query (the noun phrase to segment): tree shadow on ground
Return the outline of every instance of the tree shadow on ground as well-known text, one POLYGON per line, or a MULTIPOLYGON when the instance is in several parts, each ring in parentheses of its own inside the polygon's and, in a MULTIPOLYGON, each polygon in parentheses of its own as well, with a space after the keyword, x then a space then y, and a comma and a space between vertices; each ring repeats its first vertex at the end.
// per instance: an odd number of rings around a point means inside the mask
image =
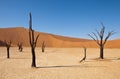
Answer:
POLYGON ((120 58, 112 57, 108 57, 110 58, 103 58, 105 59, 96 58, 83 61, 86 62, 94 62, 99 61, 108 62, 117 61, 118 60, 119 62, 120 58))
POLYGON ((23 58, 12 57, 10 58, 8 59, 32 59, 30 58, 23 58))
POLYGON ((117 60, 120 60, 120 58, 117 58, 117 60))
POLYGON ((74 67, 78 67, 85 68, 89 68, 102 67, 107 67, 105 66, 89 66, 77 65, 60 65, 56 66, 40 66, 35 68, 61 68, 74 67))
POLYGON ((113 58, 115 59, 111 59, 114 60, 120 60, 120 58, 113 58))

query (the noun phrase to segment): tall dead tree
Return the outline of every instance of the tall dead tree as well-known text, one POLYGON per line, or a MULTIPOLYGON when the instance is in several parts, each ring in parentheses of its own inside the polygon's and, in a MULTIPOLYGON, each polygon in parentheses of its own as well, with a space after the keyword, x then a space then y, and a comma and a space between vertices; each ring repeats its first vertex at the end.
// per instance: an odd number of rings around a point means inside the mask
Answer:
POLYGON ((32 28, 32 16, 30 12, 29 17, 30 15, 29 26, 29 42, 31 47, 32 59, 32 65, 30 66, 35 67, 36 67, 36 60, 35 49, 36 45, 39 35, 37 35, 36 39, 34 36, 34 30, 32 28))
POLYGON ((44 40, 41 44, 42 53, 43 52, 45 51, 45 45, 46 47, 44 40))
POLYGON ((18 49, 21 53, 23 49, 22 44, 21 42, 18 42, 18 49))
POLYGON ((86 57, 86 52, 87 48, 85 47, 83 47, 84 51, 84 56, 80 61, 80 62, 85 61, 86 57))
POLYGON ((12 43, 10 39, 10 41, 6 41, 5 39, 4 43, 5 41, 5 45, 7 49, 7 58, 10 58, 9 49, 10 51, 11 43, 12 43))
POLYGON ((88 36, 89 36, 99 45, 100 49, 100 58, 103 59, 104 59, 104 46, 106 43, 109 37, 113 35, 115 32, 113 31, 109 31, 107 35, 105 37, 105 25, 104 27, 103 23, 101 23, 102 27, 100 31, 96 30, 96 34, 95 32, 92 32, 92 34, 88 34, 88 36))

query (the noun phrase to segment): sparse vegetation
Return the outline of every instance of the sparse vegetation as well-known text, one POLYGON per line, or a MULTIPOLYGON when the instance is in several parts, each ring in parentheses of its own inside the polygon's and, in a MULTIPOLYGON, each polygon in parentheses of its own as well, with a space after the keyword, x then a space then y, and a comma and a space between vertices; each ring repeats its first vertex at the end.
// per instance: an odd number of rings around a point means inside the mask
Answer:
POLYGON ((6 41, 5 39, 4 43, 5 41, 5 45, 7 49, 7 58, 10 58, 10 53, 9 52, 11 45, 12 41, 11 43, 11 39, 10 41, 6 41))
POLYGON ((100 49, 100 59, 104 59, 104 46, 106 43, 109 37, 113 35, 115 32, 113 31, 109 31, 106 37, 105 34, 105 25, 104 27, 103 23, 101 23, 102 27, 100 31, 96 30, 96 34, 95 32, 92 32, 92 34, 88 34, 88 36, 89 36, 99 45, 100 49))
POLYGON ((30 15, 29 26, 29 42, 31 47, 32 59, 32 65, 30 66, 35 67, 36 67, 36 59, 35 50, 36 44, 39 36, 38 34, 35 40, 34 34, 34 30, 32 28, 32 16, 30 12, 29 17, 30 15))

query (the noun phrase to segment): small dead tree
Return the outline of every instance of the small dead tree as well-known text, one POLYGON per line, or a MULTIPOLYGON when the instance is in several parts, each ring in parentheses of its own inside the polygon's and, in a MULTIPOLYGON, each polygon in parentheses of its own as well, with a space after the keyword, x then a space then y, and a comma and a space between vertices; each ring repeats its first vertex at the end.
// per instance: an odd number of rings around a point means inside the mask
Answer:
POLYGON ((18 42, 18 49, 21 53, 23 49, 22 44, 21 42, 18 42))
POLYGON ((84 56, 80 61, 80 62, 85 61, 86 57, 86 52, 87 48, 85 47, 83 47, 84 51, 84 56))
POLYGON ((10 58, 9 49, 10 51, 11 44, 11 42, 12 44, 11 39, 8 43, 5 39, 4 43, 5 41, 5 45, 7 49, 7 58, 10 58))
POLYGON ((36 39, 34 36, 34 30, 32 28, 32 16, 30 12, 29 17, 30 15, 29 26, 29 42, 31 47, 32 59, 32 65, 30 66, 35 67, 36 67, 36 60, 35 49, 36 45, 39 35, 37 35, 36 39))
POLYGON ((113 31, 109 31, 107 35, 105 37, 105 25, 104 27, 103 23, 101 23, 102 27, 100 31, 96 30, 96 34, 95 32, 92 32, 92 34, 88 34, 88 36, 89 36, 99 45, 100 49, 100 59, 104 59, 104 46, 106 43, 109 37, 113 35, 115 32, 113 31))
POLYGON ((46 51, 45 50, 45 46, 46 47, 44 40, 41 45, 42 52, 46 51))

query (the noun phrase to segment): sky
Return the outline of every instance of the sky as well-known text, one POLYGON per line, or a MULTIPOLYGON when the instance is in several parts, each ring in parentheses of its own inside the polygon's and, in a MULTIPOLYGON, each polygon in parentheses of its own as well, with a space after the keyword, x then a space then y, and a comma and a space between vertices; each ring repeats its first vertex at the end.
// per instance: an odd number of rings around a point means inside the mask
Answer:
POLYGON ((106 35, 107 33, 107 32, 112 30, 116 32, 110 39, 115 39, 120 38, 120 0, 0 0, 0 28, 17 27, 22 27, 29 28, 29 12, 33 13, 32 14, 33 25, 33 29, 40 32, 50 33, 58 35, 73 37, 80 38, 91 38, 87 35, 90 34, 88 33, 95 32, 95 29, 99 29, 98 30, 103 26, 101 26, 101 22, 103 23, 106 28, 106 35))

